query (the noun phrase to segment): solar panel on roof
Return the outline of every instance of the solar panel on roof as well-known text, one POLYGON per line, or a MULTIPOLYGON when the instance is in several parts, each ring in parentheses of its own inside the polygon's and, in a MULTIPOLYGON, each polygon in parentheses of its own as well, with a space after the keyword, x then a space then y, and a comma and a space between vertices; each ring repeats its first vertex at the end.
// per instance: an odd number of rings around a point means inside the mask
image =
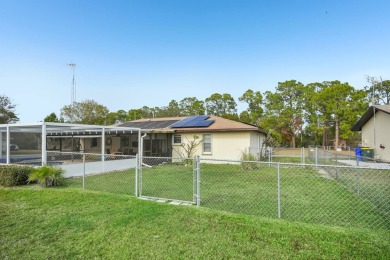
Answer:
POLYGON ((193 120, 196 116, 192 116, 194 117, 189 117, 178 122, 172 125, 171 127, 182 127, 189 122, 193 120))
POLYGON ((213 120, 207 120, 203 121, 195 122, 193 126, 198 127, 206 127, 210 125, 215 121, 213 120))
POLYGON ((206 127, 210 125, 215 121, 213 120, 206 120, 210 117, 208 116, 202 115, 204 116, 195 116, 189 117, 178 122, 170 126, 173 128, 181 128, 200 127, 206 127))

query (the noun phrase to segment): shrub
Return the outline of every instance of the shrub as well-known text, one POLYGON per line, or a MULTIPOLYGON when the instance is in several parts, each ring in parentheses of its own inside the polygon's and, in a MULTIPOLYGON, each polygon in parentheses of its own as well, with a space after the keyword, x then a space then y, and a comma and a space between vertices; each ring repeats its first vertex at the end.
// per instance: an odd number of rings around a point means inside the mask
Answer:
POLYGON ((241 160, 242 161, 241 164, 242 169, 247 170, 255 170, 260 168, 260 164, 257 163, 257 159, 256 156, 246 151, 242 151, 241 160))
POLYGON ((38 168, 37 168, 30 173, 29 176, 28 180, 31 181, 38 181, 38 183, 47 187, 60 186, 63 184, 63 179, 64 179, 62 175, 64 171, 61 168, 52 166, 43 166, 38 168))
POLYGON ((27 184, 28 179, 28 175, 34 170, 33 168, 29 166, 7 165, 1 165, 0 168, 0 185, 8 187, 27 184))

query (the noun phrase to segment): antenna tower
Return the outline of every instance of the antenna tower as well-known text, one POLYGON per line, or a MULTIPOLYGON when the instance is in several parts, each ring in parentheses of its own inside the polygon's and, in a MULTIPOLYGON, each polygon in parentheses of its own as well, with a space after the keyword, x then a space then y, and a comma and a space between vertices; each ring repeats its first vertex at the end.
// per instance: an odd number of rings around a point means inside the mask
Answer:
POLYGON ((70 67, 71 67, 71 68, 73 72, 72 82, 71 91, 71 104, 73 107, 74 102, 76 102, 76 87, 75 74, 75 70, 76 64, 74 63, 70 63, 66 65, 70 67))
POLYGON ((374 77, 371 77, 367 75, 365 75, 366 79, 367 82, 370 83, 371 83, 372 89, 372 102, 371 100, 373 107, 376 104, 375 99, 375 85, 377 82, 374 77))

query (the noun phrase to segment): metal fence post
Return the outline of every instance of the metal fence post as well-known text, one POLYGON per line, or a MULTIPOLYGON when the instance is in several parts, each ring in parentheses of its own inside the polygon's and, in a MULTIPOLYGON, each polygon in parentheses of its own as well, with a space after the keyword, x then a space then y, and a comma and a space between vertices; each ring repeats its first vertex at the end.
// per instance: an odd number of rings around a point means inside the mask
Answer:
POLYGON ((82 184, 82 188, 85 189, 85 172, 86 164, 85 160, 86 162, 85 154, 83 154, 83 175, 82 184))
POLYGON ((139 193, 138 190, 138 178, 139 180, 138 176, 139 160, 139 156, 140 155, 136 154, 136 160, 135 175, 135 195, 137 198, 139 193))
POLYGON ((197 158, 198 157, 194 156, 193 161, 193 203, 196 204, 197 202, 197 158))
POLYGON ((199 208, 200 204, 200 195, 201 197, 200 188, 200 180, 201 182, 200 175, 201 174, 200 167, 200 157, 198 156, 196 157, 197 173, 197 205, 199 208))
POLYGON ((318 147, 316 147, 315 152, 315 165, 317 168, 318 162, 318 147))
POLYGON ((278 215, 279 220, 281 217, 281 194, 280 196, 281 190, 280 173, 280 163, 278 163, 277 166, 277 180, 278 188, 277 199, 278 215))
POLYGON ((138 167, 138 185, 139 197, 142 197, 142 178, 143 180, 142 171, 142 155, 139 154, 138 161, 139 162, 138 167))

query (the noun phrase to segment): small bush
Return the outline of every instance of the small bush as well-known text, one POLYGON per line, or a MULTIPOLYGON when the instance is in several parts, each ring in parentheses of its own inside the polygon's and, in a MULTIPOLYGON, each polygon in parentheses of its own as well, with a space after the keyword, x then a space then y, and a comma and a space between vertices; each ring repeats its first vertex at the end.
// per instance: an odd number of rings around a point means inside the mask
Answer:
POLYGON ((64 171, 61 168, 52 166, 44 166, 37 168, 30 173, 29 176, 28 180, 31 181, 36 181, 43 186, 50 187, 57 186, 61 186, 63 183, 63 179, 64 179, 62 175, 64 171))
POLYGON ((256 156, 246 151, 243 151, 241 157, 241 165, 242 169, 247 170, 255 170, 260 168, 260 166, 257 162, 257 160, 256 156))
POLYGON ((8 187, 20 185, 26 185, 28 181, 28 175, 34 170, 33 168, 29 166, 7 165, 1 165, 0 168, 0 185, 3 186, 8 187))

